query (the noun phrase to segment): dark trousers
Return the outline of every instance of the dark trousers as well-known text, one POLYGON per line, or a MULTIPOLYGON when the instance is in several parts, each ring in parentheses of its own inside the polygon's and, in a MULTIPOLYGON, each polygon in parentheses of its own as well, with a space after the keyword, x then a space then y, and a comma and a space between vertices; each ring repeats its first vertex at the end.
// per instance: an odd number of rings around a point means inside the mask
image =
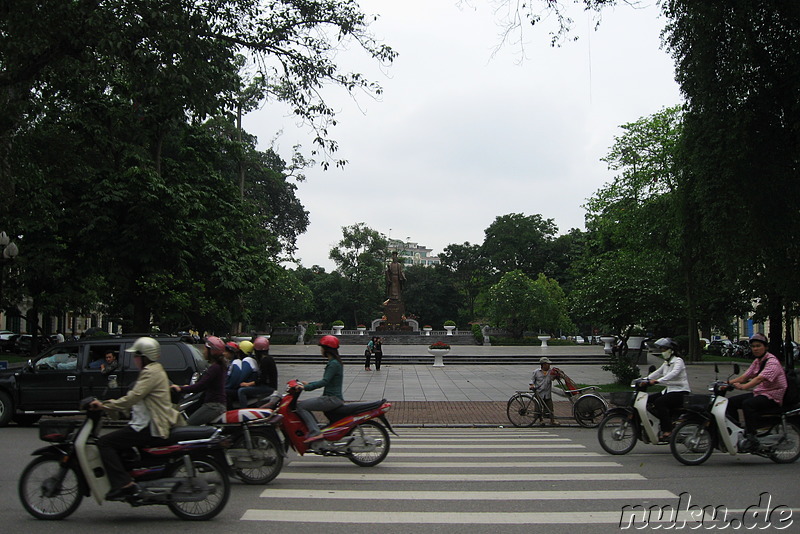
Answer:
POLYGON ((683 398, 689 392, 657 392, 649 395, 648 402, 652 407, 650 411, 655 415, 659 422, 661 432, 671 432, 673 425, 673 414, 677 413, 683 406, 683 398))
POLYGON ((382 357, 382 352, 375 352, 374 354, 375 364, 376 370, 380 370, 382 357))
POLYGON ((164 445, 170 442, 166 439, 152 436, 149 427, 145 428, 138 432, 129 426, 120 429, 100 437, 97 443, 101 457, 109 479, 111 490, 115 490, 125 486, 132 481, 130 474, 126 471, 120 457, 120 451, 126 451, 134 447, 151 447, 164 445))
POLYGON ((746 394, 737 395, 730 398, 726 410, 726 414, 738 423, 738 410, 741 408, 744 414, 745 424, 745 433, 754 435, 759 427, 761 422, 760 414, 775 413, 780 413, 780 406, 773 400, 763 395, 755 395, 752 393, 744 393, 746 394))
POLYGON ((371 360, 371 351, 368 350, 370 349, 366 349, 364 354, 365 358, 365 369, 369 369, 370 368, 371 360))

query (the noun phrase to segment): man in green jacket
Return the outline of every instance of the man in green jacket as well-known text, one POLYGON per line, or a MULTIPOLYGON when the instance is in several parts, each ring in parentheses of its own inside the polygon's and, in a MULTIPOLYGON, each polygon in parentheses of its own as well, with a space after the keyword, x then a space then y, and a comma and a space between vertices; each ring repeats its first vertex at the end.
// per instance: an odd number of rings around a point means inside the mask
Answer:
POLYGON ((184 424, 180 414, 172 405, 168 377, 163 367, 158 361, 160 357, 160 344, 154 338, 140 337, 126 352, 134 352, 134 360, 141 369, 136 382, 124 397, 103 402, 97 400, 91 401, 90 408, 96 410, 102 409, 130 414, 130 421, 126 427, 102 436, 98 441, 100 454, 107 471, 111 489, 106 496, 106 500, 123 500, 138 493, 138 487, 123 466, 119 453, 134 447, 152 447, 166 444, 171 428, 184 424))

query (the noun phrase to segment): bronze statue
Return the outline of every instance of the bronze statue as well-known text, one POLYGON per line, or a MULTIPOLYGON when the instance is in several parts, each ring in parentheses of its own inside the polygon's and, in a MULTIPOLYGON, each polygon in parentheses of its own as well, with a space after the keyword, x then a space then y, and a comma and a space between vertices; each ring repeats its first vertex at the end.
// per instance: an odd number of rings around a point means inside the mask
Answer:
POLYGON ((392 262, 387 265, 386 274, 386 288, 388 298, 392 300, 400 300, 402 291, 404 287, 406 278, 404 274, 402 265, 398 260, 398 255, 397 251, 392 251, 392 262))

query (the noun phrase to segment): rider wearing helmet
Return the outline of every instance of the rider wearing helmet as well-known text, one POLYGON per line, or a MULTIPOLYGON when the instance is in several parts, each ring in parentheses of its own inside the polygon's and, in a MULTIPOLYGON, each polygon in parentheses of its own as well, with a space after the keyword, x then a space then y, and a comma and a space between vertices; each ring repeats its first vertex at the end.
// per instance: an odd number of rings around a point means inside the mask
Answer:
POLYGON ((203 403, 189 418, 187 422, 190 425, 201 425, 209 423, 226 411, 225 383, 227 374, 227 361, 224 355, 225 349, 225 344, 219 337, 209 336, 206 340, 204 350, 205 359, 210 362, 209 367, 195 384, 179 386, 172 384, 172 388, 183 393, 204 392, 203 403))
POLYGON ((745 373, 729 382, 737 389, 753 391, 742 395, 732 396, 729 400, 726 414, 737 422, 739 407, 743 410, 745 422, 745 431, 746 445, 751 448, 758 444, 756 434, 760 421, 760 413, 779 413, 787 386, 786 376, 778 358, 768 351, 768 340, 763 334, 757 333, 749 338, 750 347, 755 359, 745 373))
POLYGON ((323 378, 314 382, 301 382, 306 390, 310 391, 324 386, 322 395, 316 398, 303 400, 298 402, 296 412, 306 424, 308 431, 305 442, 312 442, 322 438, 318 423, 311 411, 329 411, 342 406, 344 402, 342 390, 343 376, 343 365, 338 352, 339 340, 336 336, 326 335, 321 338, 319 342, 321 354, 327 358, 327 362, 323 378))
POLYGON ((650 394, 648 404, 652 405, 652 413, 659 419, 661 432, 659 436, 659 441, 667 441, 672 432, 673 420, 672 414, 679 411, 683 404, 683 397, 689 393, 690 389, 684 360, 676 355, 679 346, 670 338, 664 337, 654 342, 654 351, 658 351, 664 362, 659 368, 645 377, 653 385, 660 384, 665 385, 666 389, 660 392, 650 394))
POLYGON ((238 397, 240 408, 246 407, 248 398, 260 397, 272 394, 277 388, 278 374, 276 365, 274 359, 269 354, 269 341, 266 337, 260 336, 255 339, 252 344, 257 362, 258 373, 252 380, 241 382, 238 392, 238 397))
POLYGON ((151 447, 169 444, 167 439, 173 426, 179 426, 183 424, 180 414, 172 405, 168 377, 163 367, 159 362, 161 353, 159 341, 150 337, 140 337, 125 351, 134 354, 134 360, 141 369, 136 381, 125 396, 117 399, 103 401, 93 400, 89 405, 90 409, 129 412, 131 417, 127 426, 100 437, 97 442, 102 460, 108 475, 111 488, 105 497, 109 500, 123 500, 138 493, 138 487, 124 467, 120 458, 120 451, 128 450, 132 447, 151 447))

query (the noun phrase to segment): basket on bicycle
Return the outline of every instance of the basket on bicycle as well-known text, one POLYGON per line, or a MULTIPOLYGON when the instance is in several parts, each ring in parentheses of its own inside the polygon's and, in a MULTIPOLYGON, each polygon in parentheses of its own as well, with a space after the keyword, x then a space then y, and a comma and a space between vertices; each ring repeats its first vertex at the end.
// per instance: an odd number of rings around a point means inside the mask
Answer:
POLYGON ((699 394, 688 394, 683 397, 683 409, 698 412, 704 411, 708 409, 710 399, 709 395, 699 394))
POLYGON ((39 436, 41 440, 51 442, 65 442, 80 424, 79 422, 75 421, 44 420, 39 423, 39 436))
POLYGON ((609 395, 609 403, 618 406, 628 406, 632 405, 636 392, 632 391, 625 391, 621 392, 611 392, 609 395))

